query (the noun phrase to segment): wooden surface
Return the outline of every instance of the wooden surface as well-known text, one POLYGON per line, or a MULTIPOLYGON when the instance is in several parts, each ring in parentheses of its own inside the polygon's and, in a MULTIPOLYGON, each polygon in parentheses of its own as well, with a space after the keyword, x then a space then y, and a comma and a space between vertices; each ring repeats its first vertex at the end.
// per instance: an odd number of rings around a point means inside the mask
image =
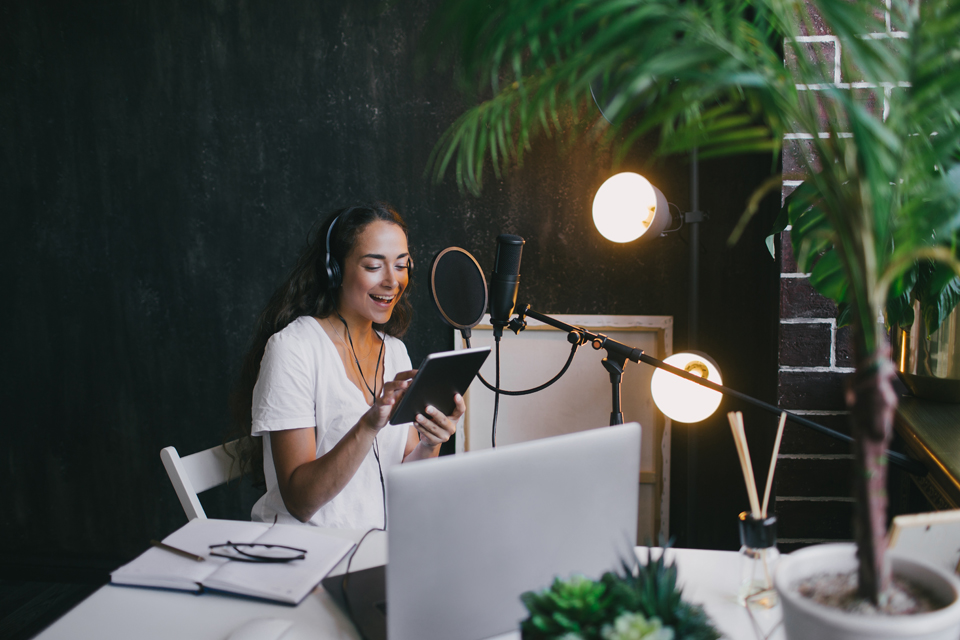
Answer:
POLYGON ((944 403, 918 399, 913 397, 902 397, 897 413, 896 429, 906 442, 912 454, 928 467, 929 473, 925 478, 915 478, 917 484, 937 509, 960 509, 960 404, 944 403))

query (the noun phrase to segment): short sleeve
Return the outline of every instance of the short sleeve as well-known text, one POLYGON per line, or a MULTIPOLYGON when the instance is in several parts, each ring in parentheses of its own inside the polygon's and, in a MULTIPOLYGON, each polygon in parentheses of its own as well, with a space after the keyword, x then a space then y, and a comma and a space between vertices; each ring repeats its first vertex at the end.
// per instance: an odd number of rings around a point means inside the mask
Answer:
POLYGON ((265 432, 292 429, 316 427, 317 366, 312 361, 310 350, 294 336, 277 333, 268 340, 261 363, 258 379, 254 388, 252 400, 252 435, 261 435, 265 432))
POLYGON ((412 364, 405 346, 403 342, 397 339, 391 339, 390 341, 393 353, 397 363, 397 373, 414 369, 412 364))

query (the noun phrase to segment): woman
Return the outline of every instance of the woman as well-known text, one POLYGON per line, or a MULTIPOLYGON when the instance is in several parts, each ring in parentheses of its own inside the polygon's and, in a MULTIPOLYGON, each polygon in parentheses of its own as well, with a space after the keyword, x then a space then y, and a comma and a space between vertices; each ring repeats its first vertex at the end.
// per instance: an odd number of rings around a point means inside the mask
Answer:
POLYGON ((461 396, 455 396, 456 411, 448 416, 429 406, 411 425, 388 425, 389 418, 415 373, 400 337, 409 325, 410 307, 403 294, 408 285, 411 264, 405 223, 393 208, 381 204, 352 207, 336 212, 326 221, 260 317, 256 338, 245 362, 239 397, 240 408, 250 407, 245 422, 255 440, 262 440, 263 471, 267 492, 253 507, 252 518, 260 521, 303 522, 320 526, 360 529, 386 526, 384 474, 393 464, 438 456, 440 445, 448 440, 465 408, 461 396))

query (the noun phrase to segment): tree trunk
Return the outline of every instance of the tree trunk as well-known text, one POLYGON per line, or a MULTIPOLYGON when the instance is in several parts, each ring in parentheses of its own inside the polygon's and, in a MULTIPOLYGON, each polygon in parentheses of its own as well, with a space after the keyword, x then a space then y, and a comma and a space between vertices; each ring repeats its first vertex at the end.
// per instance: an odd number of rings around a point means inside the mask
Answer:
POLYGON ((887 543, 886 530, 887 495, 886 491, 887 463, 885 452, 889 447, 892 436, 894 415, 898 401, 892 382, 896 372, 889 356, 890 352, 889 344, 885 341, 875 353, 860 356, 855 374, 846 395, 846 403, 851 412, 856 462, 854 484, 856 506, 855 527, 859 564, 859 595, 878 605, 890 582, 890 566, 884 559, 887 543))

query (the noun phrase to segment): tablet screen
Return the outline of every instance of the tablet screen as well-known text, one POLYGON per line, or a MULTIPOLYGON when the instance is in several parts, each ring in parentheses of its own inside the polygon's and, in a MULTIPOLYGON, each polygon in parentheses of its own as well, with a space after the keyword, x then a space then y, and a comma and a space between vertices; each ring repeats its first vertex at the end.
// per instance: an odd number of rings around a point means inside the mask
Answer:
POLYGON ((454 395, 458 393, 463 396, 490 352, 489 346, 455 351, 440 352, 428 355, 422 363, 410 386, 405 393, 393 416, 390 420, 390 424, 403 424, 413 422, 417 413, 424 413, 426 405, 432 405, 447 415, 452 414, 455 408, 454 395))

